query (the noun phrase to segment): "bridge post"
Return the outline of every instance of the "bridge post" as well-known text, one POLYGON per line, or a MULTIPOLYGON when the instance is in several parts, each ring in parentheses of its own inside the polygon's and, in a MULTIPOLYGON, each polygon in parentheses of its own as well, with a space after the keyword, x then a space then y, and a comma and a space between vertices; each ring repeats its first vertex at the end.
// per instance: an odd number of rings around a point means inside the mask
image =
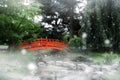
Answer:
POLYGON ((45 47, 47 48, 48 47, 47 43, 48 45, 48 40, 46 36, 46 42, 45 47))

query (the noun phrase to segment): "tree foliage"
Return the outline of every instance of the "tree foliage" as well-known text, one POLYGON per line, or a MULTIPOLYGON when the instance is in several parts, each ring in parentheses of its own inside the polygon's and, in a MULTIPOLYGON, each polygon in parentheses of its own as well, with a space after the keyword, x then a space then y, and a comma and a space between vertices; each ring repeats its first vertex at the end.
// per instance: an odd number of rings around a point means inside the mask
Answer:
POLYGON ((22 22, 20 26, 17 26, 20 24, 21 18, 16 18, 17 19, 10 17, 12 16, 7 16, 3 14, 0 15, 0 21, 1 19, 0 24, 0 40, 1 38, 0 42, 1 44, 5 44, 3 43, 10 45, 16 45, 20 43, 20 42, 24 40, 29 42, 34 40, 35 39, 39 37, 45 37, 46 33, 45 35, 45 30, 41 28, 42 27, 38 24, 36 24, 33 22, 24 18, 24 20, 22 17, 23 21, 23 24, 22 22))
POLYGON ((47 33, 45 33, 45 29, 42 28, 40 24, 36 23, 34 23, 34 16, 37 15, 38 9, 39 11, 39 7, 38 5, 34 6, 34 2, 32 5, 27 6, 22 3, 21 0, 0 0, 0 44, 16 45, 20 43, 24 40, 29 42, 34 40, 35 39, 39 37, 45 36, 47 33))
POLYGON ((118 51, 120 48, 119 46, 120 42, 120 38, 119 40, 120 34, 120 22, 119 24, 120 20, 120 10, 119 12, 120 7, 118 6, 120 2, 119 1, 107 0, 100 0, 98 1, 94 0, 90 0, 87 5, 86 8, 86 9, 83 21, 83 26, 81 30, 81 32, 86 32, 88 35, 87 39, 87 43, 91 48, 99 50, 106 47, 106 44, 108 45, 107 47, 111 48, 111 50, 118 51), (107 43, 106 42, 106 40, 110 40, 107 43))
POLYGON ((46 28, 50 31, 49 34, 50 32, 50 37, 58 38, 61 39, 62 34, 68 31, 69 33, 70 31, 70 35, 72 39, 73 35, 78 35, 78 31, 81 27, 79 23, 80 23, 80 16, 82 16, 77 13, 76 12, 76 8, 80 2, 76 0, 39 0, 43 5, 42 9, 43 23, 46 24, 47 24, 48 28, 46 28))

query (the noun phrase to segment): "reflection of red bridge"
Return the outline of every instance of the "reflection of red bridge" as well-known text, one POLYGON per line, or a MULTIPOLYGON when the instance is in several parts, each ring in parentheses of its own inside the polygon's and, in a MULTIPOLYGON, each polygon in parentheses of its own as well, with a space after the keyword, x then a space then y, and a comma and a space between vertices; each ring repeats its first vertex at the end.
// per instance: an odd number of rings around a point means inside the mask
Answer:
POLYGON ((67 48, 67 44, 59 40, 54 39, 41 38, 37 39, 37 40, 30 43, 23 42, 22 44, 17 47, 22 48, 29 50, 33 50, 46 49, 52 49, 61 50, 65 48, 67 48))

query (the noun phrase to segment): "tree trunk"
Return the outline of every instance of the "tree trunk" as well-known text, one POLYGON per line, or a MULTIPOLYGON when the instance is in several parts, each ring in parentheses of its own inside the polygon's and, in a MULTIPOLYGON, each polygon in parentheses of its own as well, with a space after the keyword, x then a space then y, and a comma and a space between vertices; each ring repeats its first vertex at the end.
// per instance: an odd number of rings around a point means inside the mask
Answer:
POLYGON ((74 16, 73 13, 73 9, 75 8, 71 7, 70 10, 70 26, 69 24, 70 30, 70 39, 74 37, 74 31, 73 26, 74 28, 73 23, 74 16))

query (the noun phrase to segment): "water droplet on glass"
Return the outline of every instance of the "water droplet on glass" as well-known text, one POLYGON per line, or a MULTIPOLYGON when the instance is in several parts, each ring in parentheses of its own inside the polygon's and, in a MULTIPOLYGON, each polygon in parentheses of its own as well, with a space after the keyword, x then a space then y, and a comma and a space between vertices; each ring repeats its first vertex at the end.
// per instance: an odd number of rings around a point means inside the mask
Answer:
POLYGON ((31 70, 36 70, 37 68, 37 67, 34 63, 30 63, 29 65, 28 63, 28 69, 31 70))
POLYGON ((22 49, 21 52, 24 56, 27 52, 25 49, 22 49))

